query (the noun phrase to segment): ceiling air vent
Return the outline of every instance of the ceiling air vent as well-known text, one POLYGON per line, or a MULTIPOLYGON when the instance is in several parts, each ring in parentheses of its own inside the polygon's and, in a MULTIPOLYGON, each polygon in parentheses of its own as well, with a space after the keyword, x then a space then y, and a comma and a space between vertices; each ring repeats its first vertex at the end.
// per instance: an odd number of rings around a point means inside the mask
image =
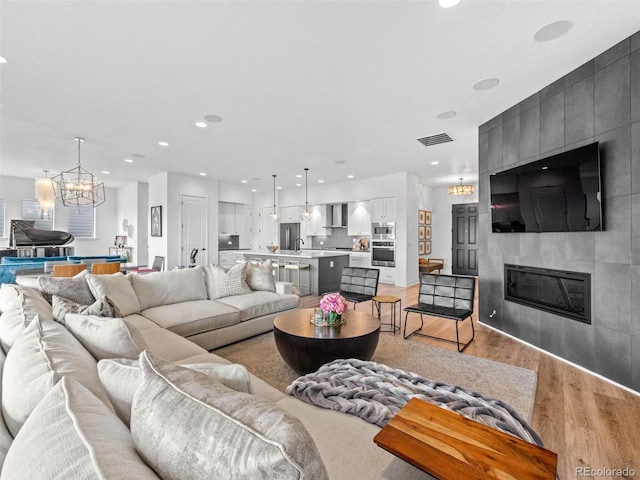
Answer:
POLYGON ((420 143, 427 147, 439 144, 446 143, 454 141, 453 140, 448 133, 440 133, 437 134, 417 139, 420 143))

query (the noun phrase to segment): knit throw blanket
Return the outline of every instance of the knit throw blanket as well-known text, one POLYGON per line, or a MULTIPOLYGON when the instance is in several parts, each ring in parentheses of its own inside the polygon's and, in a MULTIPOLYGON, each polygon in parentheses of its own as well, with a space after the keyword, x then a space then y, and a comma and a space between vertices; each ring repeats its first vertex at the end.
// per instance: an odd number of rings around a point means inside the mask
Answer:
POLYGON ((462 387, 436 382, 420 376, 374 362, 354 359, 334 361, 324 365, 318 371, 298 378, 287 387, 286 393, 310 404, 358 416, 368 422, 382 427, 412 398, 418 398, 534 444, 542 446, 541 439, 521 416, 508 404, 468 390, 462 387))

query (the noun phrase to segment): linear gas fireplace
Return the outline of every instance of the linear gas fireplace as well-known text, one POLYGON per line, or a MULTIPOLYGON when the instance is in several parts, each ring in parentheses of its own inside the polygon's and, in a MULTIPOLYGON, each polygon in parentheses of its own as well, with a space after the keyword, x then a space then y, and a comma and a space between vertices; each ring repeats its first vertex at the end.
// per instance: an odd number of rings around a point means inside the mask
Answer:
POLYGON ((510 301, 578 320, 591 325, 590 292, 591 275, 587 273, 556 270, 515 265, 504 264, 504 284, 505 300, 510 301))

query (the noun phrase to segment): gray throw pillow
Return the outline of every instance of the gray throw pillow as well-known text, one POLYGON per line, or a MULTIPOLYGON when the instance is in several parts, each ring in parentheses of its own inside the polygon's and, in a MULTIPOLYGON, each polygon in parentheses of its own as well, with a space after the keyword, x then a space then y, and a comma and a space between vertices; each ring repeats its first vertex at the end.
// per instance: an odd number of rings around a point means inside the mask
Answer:
POLYGON ((69 313, 77 314, 92 315, 103 317, 122 318, 122 315, 117 307, 106 297, 102 297, 97 300, 91 305, 83 305, 57 295, 53 295, 52 299, 53 313, 53 318, 61 324, 65 325, 65 315, 69 313))
POLYGON ((198 480, 211 478, 230 479, 327 480, 327 473, 316 445, 301 421, 272 403, 249 394, 235 391, 204 374, 164 361, 144 351, 140 356, 141 380, 134 396, 131 417, 131 431, 136 449, 148 465, 163 478, 198 480))
POLYGON ((205 280, 209 298, 211 300, 234 295, 240 295, 249 294, 252 292, 246 282, 247 263, 243 262, 233 266, 227 271, 222 267, 215 265, 209 265, 204 268, 205 272, 205 280))
POLYGON ((78 304, 87 305, 94 303, 95 299, 90 289, 86 279, 86 270, 73 277, 51 277, 43 276, 39 278, 40 288, 42 294, 50 304, 52 301, 52 296, 55 295, 68 299, 78 304))
POLYGON ((247 284, 252 291, 266 291, 275 292, 275 282, 272 269, 272 263, 270 258, 267 261, 261 264, 249 263, 247 267, 247 284))

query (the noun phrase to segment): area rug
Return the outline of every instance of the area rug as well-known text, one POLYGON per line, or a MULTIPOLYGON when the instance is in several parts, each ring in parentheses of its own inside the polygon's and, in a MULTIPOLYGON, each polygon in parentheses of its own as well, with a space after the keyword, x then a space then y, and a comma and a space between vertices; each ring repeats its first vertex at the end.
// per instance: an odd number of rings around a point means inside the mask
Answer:
MULTIPOLYGON (((422 344, 397 336, 382 334, 372 360, 389 366, 418 374, 432 380, 460 386, 506 402, 516 409, 527 421, 531 420, 535 398, 537 376, 534 371, 422 344)), ((245 365, 251 373, 261 378, 274 387, 283 392, 289 384, 300 376, 283 361, 276 348, 273 333, 271 332, 212 351, 232 362, 245 365)))

